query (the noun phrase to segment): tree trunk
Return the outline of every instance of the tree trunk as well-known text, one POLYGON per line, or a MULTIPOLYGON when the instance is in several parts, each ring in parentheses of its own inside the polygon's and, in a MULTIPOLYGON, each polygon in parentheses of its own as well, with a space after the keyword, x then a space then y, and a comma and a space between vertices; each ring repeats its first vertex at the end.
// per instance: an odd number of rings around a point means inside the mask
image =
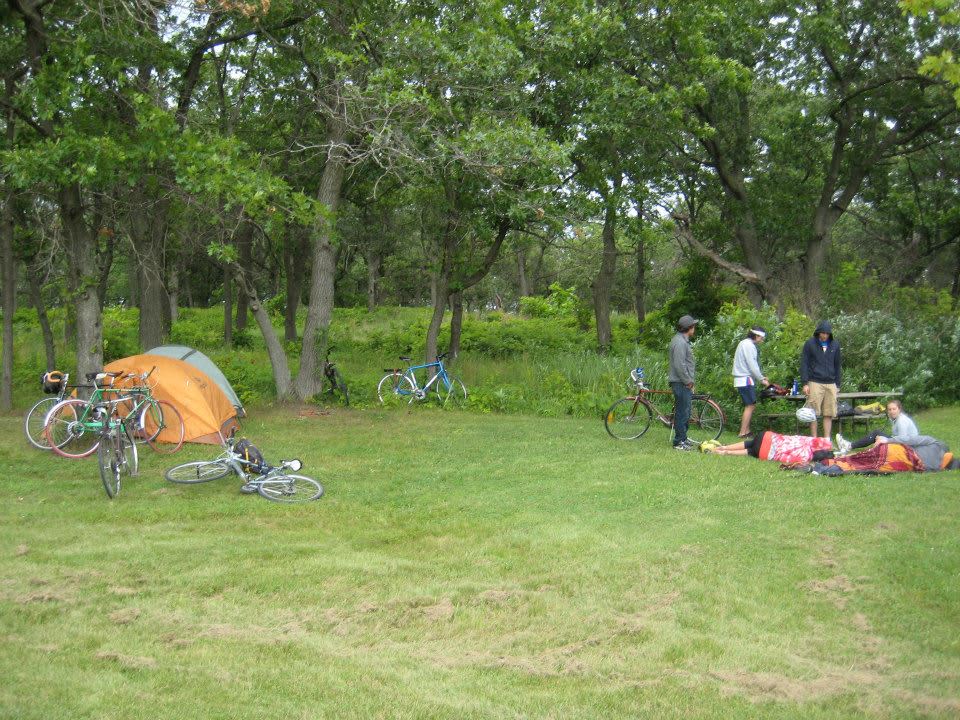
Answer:
POLYGON ((100 251, 98 247, 99 280, 98 285, 98 298, 102 307, 105 304, 110 274, 113 264, 115 240, 113 233, 111 232, 106 235, 104 248, 100 251))
POLYGON ((39 282, 28 282, 28 286, 30 299, 36 310, 43 337, 46 362, 46 370, 49 371, 56 369, 56 357, 54 339, 48 316, 42 296, 41 290, 41 286, 39 282))
POLYGON ((167 283, 169 306, 169 317, 171 326, 178 321, 179 311, 179 281, 180 277, 178 268, 175 261, 169 270, 167 283))
POLYGON ((340 101, 328 122, 328 137, 330 148, 318 191, 318 200, 326 208, 327 216, 318 220, 314 227, 314 244, 310 296, 302 343, 300 369, 294 384, 297 399, 304 400, 316 394, 322 387, 322 365, 326 350, 334 299, 334 278, 336 270, 336 254, 334 244, 336 214, 340 203, 346 164, 345 142, 346 133, 345 109, 340 101))
POLYGON ((229 266, 225 266, 223 274, 223 301, 224 343, 227 348, 232 348, 233 344, 233 282, 232 273, 229 266))
POLYGON ((955 246, 954 255, 954 264, 953 279, 951 287, 951 296, 953 300, 953 307, 955 311, 960 303, 960 244, 955 246))
POLYGON ((450 342, 448 350, 451 365, 459 357, 464 308, 463 303, 463 291, 458 291, 450 295, 451 314, 450 333, 450 342))
POLYGON ((164 282, 165 278, 164 262, 165 242, 168 219, 169 201, 165 199, 155 200, 142 186, 132 191, 133 211, 129 217, 129 225, 138 271, 140 317, 139 322, 139 342, 142 349, 146 350, 163 344, 168 330, 169 302, 164 282))
POLYGON ((86 375, 101 371, 103 361, 102 311, 97 294, 98 268, 96 255, 97 247, 93 233, 83 217, 83 207, 79 185, 73 184, 59 190, 60 214, 68 244, 68 256, 72 274, 76 279, 74 307, 76 314, 76 346, 78 383, 84 382, 86 375))
POLYGON ((370 250, 366 256, 367 270, 367 306, 368 312, 372 312, 379 304, 379 286, 381 277, 382 255, 379 250, 370 250))
POLYGON ((127 268, 128 280, 128 287, 129 295, 126 303, 128 307, 135 307, 139 308, 140 304, 140 269, 134 258, 131 258, 127 268))
POLYGON ((525 247, 517 247, 516 253, 518 276, 518 297, 528 297, 531 293, 526 270, 526 258, 527 252, 525 247))
POLYGON ((638 234, 636 250, 636 268, 634 290, 634 306, 638 322, 641 326, 645 321, 645 284, 646 265, 645 246, 642 234, 638 234))
POLYGON ((268 313, 259 300, 255 288, 246 275, 246 269, 241 266, 235 266, 234 271, 240 291, 248 300, 248 306, 254 317, 263 336, 271 366, 277 397, 282 400, 288 398, 291 393, 291 375, 287 358, 284 349, 277 336, 268 313))
MULTIPOLYGON (((246 283, 254 284, 250 274, 252 270, 252 246, 254 227, 251 222, 243 222, 234 240, 238 248, 240 267, 244 269, 246 283)), ((246 329, 248 316, 248 297, 246 292, 241 292, 237 294, 236 311, 236 330, 241 331, 246 329)))
POLYGON ((619 176, 614 183, 614 189, 607 197, 602 235, 603 248, 600 269, 591 285, 596 323, 599 353, 608 353, 612 343, 612 332, 610 320, 610 297, 615 274, 617 253, 615 237, 615 229, 617 216, 616 199, 616 190, 620 184, 619 176))
POLYGON ((284 336, 286 342, 295 342, 297 338, 296 318, 301 296, 305 274, 305 261, 307 253, 308 241, 306 230, 299 226, 294 226, 286 234, 283 246, 283 256, 286 298, 285 317, 285 332, 284 336))
POLYGON ((449 283, 449 278, 441 276, 436 278, 436 299, 427 332, 425 352, 425 362, 433 362, 438 354, 438 338, 446 308, 449 293, 448 289, 449 283), (441 302, 441 297, 445 299, 441 302))
POLYGON ((14 225, 13 216, 14 193, 8 190, 3 199, 2 218, 0 222, 0 269, 1 269, 3 326, 2 331, 2 379, 0 379, 0 410, 9 411, 12 407, 13 364, 14 341, 13 330, 16 296, 16 267, 14 263, 13 246, 14 225))

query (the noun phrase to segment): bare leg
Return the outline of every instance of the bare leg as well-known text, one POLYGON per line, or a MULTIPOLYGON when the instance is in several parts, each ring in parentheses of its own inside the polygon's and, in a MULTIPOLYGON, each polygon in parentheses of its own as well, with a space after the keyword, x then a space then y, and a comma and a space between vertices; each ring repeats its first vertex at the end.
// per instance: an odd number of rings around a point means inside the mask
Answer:
POLYGON ((734 446, 726 446, 718 448, 714 451, 716 454, 729 455, 734 455, 745 456, 749 454, 745 448, 735 449, 734 446))
POLYGON ((815 419, 814 421, 810 423, 810 436, 815 437, 817 437, 817 423, 815 419))
POLYGON ((831 438, 832 422, 832 417, 825 416, 822 418, 823 428, 823 437, 829 439, 831 438))
POLYGON ((733 455, 747 454, 747 451, 745 447, 745 442, 739 442, 728 445, 715 448, 712 452, 719 454, 735 454, 733 455))
POLYGON ((739 434, 741 436, 746 435, 750 430, 750 424, 755 405, 751 404, 744 407, 739 434))

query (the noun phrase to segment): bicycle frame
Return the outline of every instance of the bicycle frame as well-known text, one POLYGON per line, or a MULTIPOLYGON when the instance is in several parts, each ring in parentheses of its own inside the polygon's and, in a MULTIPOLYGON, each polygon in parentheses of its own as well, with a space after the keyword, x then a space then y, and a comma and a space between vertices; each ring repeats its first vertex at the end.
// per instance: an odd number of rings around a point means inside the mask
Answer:
MULTIPOLYGON (((618 439, 636 439, 645 434, 654 418, 667 427, 673 427, 676 408, 672 390, 652 389, 646 385, 638 370, 630 375, 634 386, 634 392, 616 401, 604 415, 604 424, 608 433, 618 439), (670 401, 670 411, 664 410, 668 396, 670 401)), ((692 395, 690 426, 699 438, 694 438, 694 442, 700 442, 707 439, 716 439, 721 433, 726 418, 721 406, 708 394, 698 393, 692 395)))
POLYGON ((449 390, 451 385, 448 375, 442 361, 438 360, 431 363, 413 366, 409 366, 402 374, 406 376, 412 383, 416 392, 424 394, 428 391, 431 386, 440 379, 443 383, 445 388, 449 390), (415 374, 415 370, 423 370, 436 367, 438 370, 428 382, 422 386, 419 383, 415 374))
MULTIPOLYGON (((252 484, 265 482, 280 473, 289 471, 291 468, 285 463, 294 461, 285 461, 278 466, 271 466, 264 463, 258 471, 251 468, 253 464, 234 451, 231 441, 222 441, 223 453, 209 462, 221 462, 228 466, 238 477, 252 484)), ((301 462, 294 472, 302 467, 301 462)))

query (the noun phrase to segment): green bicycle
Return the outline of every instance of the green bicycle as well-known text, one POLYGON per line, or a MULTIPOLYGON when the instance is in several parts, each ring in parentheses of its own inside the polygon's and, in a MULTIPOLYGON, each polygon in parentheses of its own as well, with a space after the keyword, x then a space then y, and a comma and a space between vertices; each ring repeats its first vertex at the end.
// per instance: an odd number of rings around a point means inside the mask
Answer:
POLYGON ((136 442, 145 442, 155 451, 165 454, 175 453, 182 446, 185 430, 181 415, 171 403, 153 398, 146 382, 152 371, 138 376, 104 372, 87 374, 87 379, 94 384, 94 392, 89 400, 71 399, 63 400, 51 409, 46 417, 44 433, 51 449, 61 456, 73 459, 87 457, 97 449, 102 435, 103 422, 96 412, 98 407, 109 404, 111 414, 119 416, 130 428, 130 435, 136 442), (119 378, 125 381, 132 379, 141 384, 128 387, 113 387, 119 378), (101 387, 104 381, 109 381, 112 385, 101 387))

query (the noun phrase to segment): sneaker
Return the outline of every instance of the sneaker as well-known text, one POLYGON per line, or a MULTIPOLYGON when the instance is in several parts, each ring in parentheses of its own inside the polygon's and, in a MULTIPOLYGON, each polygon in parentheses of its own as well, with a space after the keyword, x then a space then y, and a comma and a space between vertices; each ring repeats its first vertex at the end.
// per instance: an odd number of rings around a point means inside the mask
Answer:
POLYGON ((707 440, 700 444, 699 448, 701 452, 706 453, 712 453, 722 445, 716 440, 707 440))
POLYGON ((842 453, 848 453, 852 450, 852 445, 850 441, 846 440, 840 433, 837 433, 835 437, 838 449, 842 453))
POLYGON ((741 440, 753 439, 755 433, 751 432, 746 432, 748 433, 738 435, 738 439, 741 440))
POLYGON ((244 494, 254 494, 258 492, 257 484, 248 482, 240 487, 240 492, 244 494))
POLYGON ((673 446, 675 450, 686 451, 691 451, 695 449, 695 446, 688 440, 687 440, 673 446))

